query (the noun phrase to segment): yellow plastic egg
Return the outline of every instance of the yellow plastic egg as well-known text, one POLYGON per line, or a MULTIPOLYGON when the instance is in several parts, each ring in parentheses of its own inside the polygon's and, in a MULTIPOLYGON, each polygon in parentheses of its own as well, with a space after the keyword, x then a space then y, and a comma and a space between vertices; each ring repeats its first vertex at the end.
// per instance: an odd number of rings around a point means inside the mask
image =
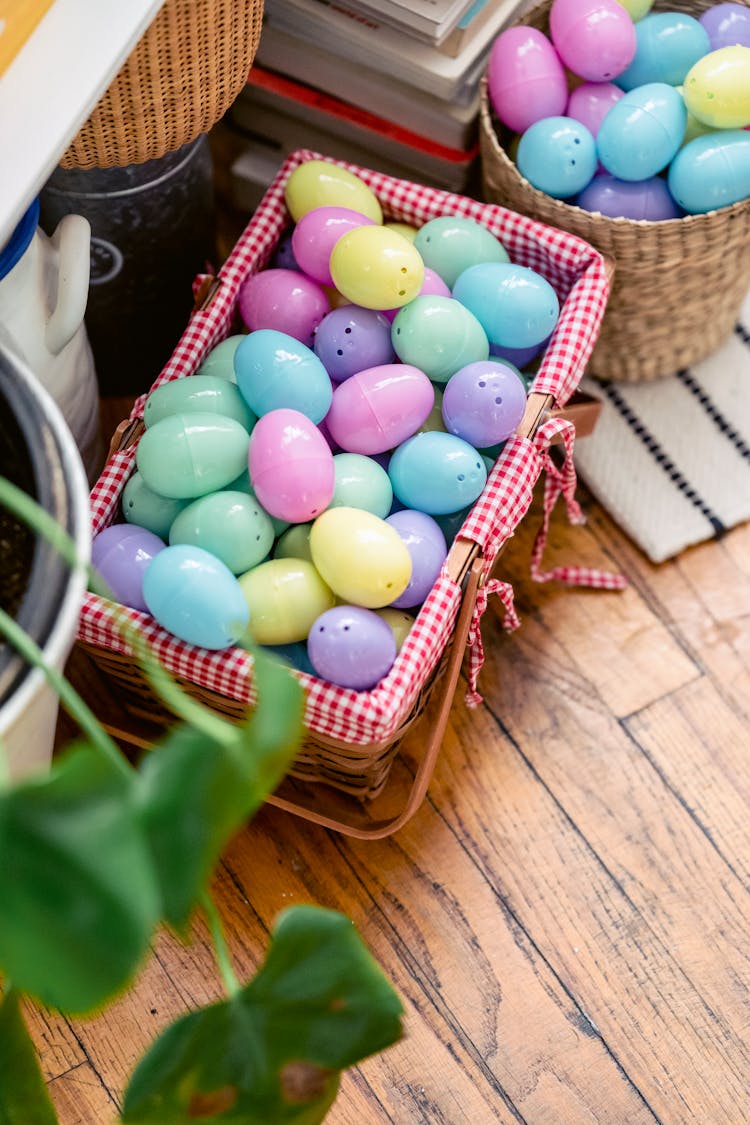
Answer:
POLYGON ((654 0, 619 0, 619 4, 627 10, 630 15, 632 20, 635 22, 643 18, 652 8, 654 0))
POLYGON ((335 604, 333 594, 312 563, 302 559, 272 559, 245 573, 238 580, 250 612, 250 631, 255 642, 264 645, 286 644, 305 640, 316 618, 335 604))
POLYGON ((414 623, 414 617, 405 611, 389 607, 374 610, 390 627, 397 645, 397 653, 401 649, 414 623))
POLYGON ((315 520, 310 535, 310 547, 316 569, 337 596, 347 603, 373 609, 388 605, 405 591, 411 576, 412 566, 410 554, 404 542, 393 527, 375 515, 362 509, 340 507, 328 509, 315 520))
POLYGON ((366 308, 380 310, 400 308, 419 294, 424 280, 424 263, 413 243, 399 233, 381 226, 364 226, 350 231, 336 242, 330 258, 330 268, 335 287, 353 303, 366 308))
POLYGON ((687 74, 683 84, 684 101, 689 112, 702 123, 717 129, 728 129, 741 128, 750 123, 750 47, 735 45, 716 50, 699 59, 687 74))
POLYGON ((384 223, 386 229, 394 230, 413 242, 418 232, 418 228, 406 223, 392 221, 384 223))
POLYGON ((358 177, 345 169, 327 161, 313 160, 300 165, 291 173, 285 188, 285 202, 290 213, 295 222, 310 211, 323 206, 340 206, 364 214, 378 224, 382 223, 383 216, 380 204, 372 190, 358 177))
MULTIPOLYGON (((711 126, 705 124, 697 119, 693 114, 687 111, 687 121, 682 146, 683 147, 692 140, 709 132, 713 131, 711 126)), ((676 89, 682 96, 684 102, 684 90, 682 86, 677 86, 676 89)))

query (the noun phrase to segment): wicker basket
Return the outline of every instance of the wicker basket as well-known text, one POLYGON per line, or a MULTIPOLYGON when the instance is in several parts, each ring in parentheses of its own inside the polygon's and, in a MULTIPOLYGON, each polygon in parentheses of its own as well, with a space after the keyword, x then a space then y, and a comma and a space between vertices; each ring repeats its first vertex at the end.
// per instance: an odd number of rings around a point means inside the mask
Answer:
MULTIPOLYGON (((732 331, 742 301, 750 285, 750 199, 710 213, 657 222, 600 216, 549 196, 533 187, 520 173, 504 149, 511 137, 492 112, 484 81, 480 125, 482 172, 484 197, 582 237, 615 261, 614 285, 600 335, 587 372, 600 379, 628 382, 646 381, 669 375, 711 354, 732 331)), ((653 11, 679 11, 698 16, 713 5, 711 0, 656 0, 653 11)), ((550 2, 546 0, 518 22, 548 33, 550 2)))
MULTIPOLYGON (((607 262, 593 248, 582 241, 495 206, 410 183, 338 161, 365 181, 377 193, 387 218, 418 225, 446 213, 476 218, 502 239, 513 259, 543 272, 561 297, 561 316, 538 371, 518 435, 509 440, 452 547, 447 560, 388 676, 372 691, 354 692, 299 673, 307 692, 307 737, 283 790, 273 797, 274 803, 348 834, 366 837, 384 836, 402 824, 421 802, 436 756, 469 637, 481 648, 477 596, 499 552, 529 508, 536 480, 545 465, 556 420, 545 418, 550 407, 566 403, 576 389, 600 326, 608 290, 607 262), (415 733, 421 762, 398 809, 383 813, 377 799, 387 790, 391 768, 402 744, 415 733), (430 712, 429 737, 418 723, 426 709, 430 712)), ((236 298, 244 278, 265 267, 290 220, 284 204, 284 186, 292 171, 308 159, 328 159, 305 150, 290 155, 216 279, 197 279, 196 289, 204 298, 157 383, 191 375, 216 343, 238 330, 236 298)), ((114 622, 112 604, 89 593, 83 603, 78 650, 96 666, 84 690, 110 731, 137 746, 149 744, 156 726, 167 720, 114 622), (97 676, 111 686, 112 707, 101 707, 101 692, 91 686, 97 676)), ((183 643, 160 628, 147 614, 131 613, 156 654, 195 697, 231 718, 243 717, 253 699, 251 658, 239 648, 210 653, 183 643)), ((94 533, 118 518, 121 491, 134 469, 146 395, 142 397, 116 435, 111 454, 91 497, 94 533)))
POLYGON ((65 168, 106 168, 140 163, 163 156, 198 138, 220 119, 243 88, 257 48, 263 13, 263 0, 167 0, 158 13, 63 156, 60 164, 65 168))

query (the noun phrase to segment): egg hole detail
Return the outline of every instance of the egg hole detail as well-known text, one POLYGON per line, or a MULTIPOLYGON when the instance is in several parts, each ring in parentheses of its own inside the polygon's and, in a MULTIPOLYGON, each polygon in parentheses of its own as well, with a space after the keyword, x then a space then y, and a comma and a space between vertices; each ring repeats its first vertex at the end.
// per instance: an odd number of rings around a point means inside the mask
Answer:
POLYGON ((351 334, 352 330, 351 326, 347 326, 345 329, 345 334, 351 334))

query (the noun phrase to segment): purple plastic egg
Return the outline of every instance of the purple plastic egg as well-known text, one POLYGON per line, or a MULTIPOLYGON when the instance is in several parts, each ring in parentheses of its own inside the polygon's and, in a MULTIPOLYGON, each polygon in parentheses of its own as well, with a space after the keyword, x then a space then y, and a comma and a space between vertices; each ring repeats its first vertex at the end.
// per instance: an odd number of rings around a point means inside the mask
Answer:
POLYGON ((578 197, 577 205, 587 211, 600 213, 611 218, 620 217, 637 220, 662 221, 681 217, 684 213, 672 196, 665 180, 657 176, 641 181, 622 181, 608 174, 594 178, 578 197))
POLYGON ((387 674, 395 661, 397 650, 395 638, 387 623, 371 610, 357 606, 341 605, 326 611, 316 619, 309 633, 307 645, 308 656, 317 676, 334 684, 359 691, 371 689, 387 674))
POLYGON ((99 532, 92 541, 91 560, 93 566, 101 576, 119 603, 138 610, 147 611, 147 606, 143 596, 143 577, 154 556, 165 549, 166 545, 158 536, 143 528, 128 523, 113 525, 99 532))
POLYGON ((330 436, 346 451, 370 455, 384 452, 396 447, 416 432, 429 415, 434 403, 435 393, 432 384, 424 373, 413 365, 393 363, 375 367, 359 372, 338 386, 334 392, 332 405, 325 419, 330 436))
POLYGON ((523 348, 516 348, 493 344, 490 345, 490 357, 506 360, 521 371, 546 349, 550 336, 543 341, 535 345, 523 348))
POLYGON ((264 329, 273 329, 291 336, 312 348, 316 329, 330 308, 328 298, 319 284, 301 273, 286 269, 268 269, 244 279, 238 294, 238 306, 242 319, 249 330, 264 329))
POLYGON ((709 8, 700 16, 699 21, 709 36, 712 51, 729 46, 739 45, 750 47, 750 10, 742 4, 728 2, 719 4, 709 8))
POLYGON ((518 26, 503 31, 494 41, 489 58, 487 75, 489 98, 498 117, 512 132, 523 133, 532 123, 546 117, 564 114, 568 96, 567 81, 562 63, 551 42, 542 32, 530 27, 518 26))
POLYGON ((323 206, 309 211, 299 219, 292 233, 292 245, 295 259, 303 272, 317 282, 329 286, 333 285, 329 264, 331 253, 338 239, 351 230, 364 225, 375 225, 374 220, 356 211, 347 208, 335 206, 323 206))
POLYGON ((583 124, 592 134, 596 138, 602 122, 609 110, 623 95, 624 91, 613 83, 607 82, 594 83, 588 82, 577 87, 571 92, 565 114, 583 124))
POLYGON ((312 520, 326 508, 332 499, 335 485, 333 454, 320 430, 303 413, 288 409, 270 411, 259 420, 251 436, 248 455, 250 481, 259 502, 270 515, 290 523, 302 523, 312 520))
MULTIPOLYGON (((437 296, 452 297, 451 290, 439 275, 432 269, 425 267, 424 272, 424 282, 417 296, 437 296)), ((391 322, 394 320, 396 315, 401 311, 400 307, 383 311, 383 314, 391 322)))
POLYGON ((615 0, 553 0, 549 18, 551 37, 560 59, 574 74, 592 82, 611 81, 629 66, 635 55, 637 43, 634 23, 627 10, 615 0))
POLYGON ((501 361, 488 360, 472 363, 462 368, 453 375, 445 387, 442 408, 443 418, 448 431, 477 448, 488 447, 504 441, 515 431, 523 416, 526 406, 526 388, 515 368, 501 361))
POLYGON ((395 354, 391 341, 390 323, 382 312, 353 305, 344 305, 331 311, 325 316, 316 330, 313 350, 335 382, 342 382, 358 372, 373 367, 391 363, 395 360, 395 354))
POLYGON ((295 258, 292 243, 292 234, 288 233, 281 238, 272 259, 271 264, 272 268, 279 268, 300 271, 300 267, 295 258))
POLYGON ((444 534, 436 521, 425 513, 405 508, 389 515, 385 520, 396 530, 408 549, 412 562, 412 574, 406 590, 391 603, 393 607, 403 609, 415 607, 422 604, 435 583, 447 554, 447 546, 444 534))

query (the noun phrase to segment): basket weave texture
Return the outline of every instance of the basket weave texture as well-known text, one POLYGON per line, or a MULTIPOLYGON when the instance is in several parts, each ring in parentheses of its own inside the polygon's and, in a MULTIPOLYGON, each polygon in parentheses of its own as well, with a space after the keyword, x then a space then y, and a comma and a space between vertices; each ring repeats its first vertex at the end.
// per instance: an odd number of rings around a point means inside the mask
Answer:
MULTIPOLYGON (((306 717, 308 736, 291 772, 293 777, 320 782, 361 798, 374 798, 383 788, 401 740, 424 708, 445 667, 462 598, 462 588, 445 563, 388 676, 372 690, 357 692, 296 672, 307 692, 306 717)), ((453 214, 474 218, 500 237, 513 260, 542 272, 558 291, 562 312, 532 388, 563 405, 575 391, 596 338, 609 291, 605 259, 583 241, 501 208, 442 191, 406 182, 341 161, 334 161, 358 175, 377 194, 387 218, 420 226, 432 218, 453 214)), ((290 154, 219 274, 219 285, 209 305, 194 312, 171 358, 154 385, 193 374, 216 343, 240 329, 237 320, 237 297, 244 278, 265 268, 290 221, 284 202, 284 185, 296 167, 311 159, 329 159, 306 149, 290 154)), ((528 510, 536 481, 545 465, 546 447, 516 435, 508 441, 459 534, 477 546, 489 572, 495 557, 528 510)), ((238 647, 214 653, 186 644, 164 631, 148 614, 127 610, 158 658, 199 700, 237 719, 253 701, 252 658, 238 647)), ((92 594, 85 595, 77 638, 104 674, 118 683, 118 700, 135 715, 153 717, 161 710, 116 624, 112 603, 92 594)), ((90 496, 94 535, 118 518, 123 487, 135 469, 136 445, 129 444, 111 456, 90 496)), ((135 422, 142 417, 146 395, 136 402, 131 417, 135 422)), ((479 608, 473 635, 479 646, 479 608)))
POLYGON ((204 134, 222 117, 243 88, 257 48, 263 15, 263 0, 166 0, 60 161, 63 168, 121 167, 162 157, 204 134))
MULTIPOLYGON (((657 222, 601 216, 554 198, 536 189, 522 176, 504 148, 512 137, 492 112, 485 79, 482 89, 480 132, 483 189, 484 197, 582 237, 615 262, 614 284, 597 345, 591 359, 588 373, 599 379, 627 382, 647 381, 667 376, 711 354, 733 330, 740 307, 750 285, 750 199, 704 214, 657 222)), ((656 0, 652 11, 678 11, 697 17, 714 4, 709 0, 656 0)), ((517 23, 532 26, 549 34, 549 0, 545 0, 517 23)))

